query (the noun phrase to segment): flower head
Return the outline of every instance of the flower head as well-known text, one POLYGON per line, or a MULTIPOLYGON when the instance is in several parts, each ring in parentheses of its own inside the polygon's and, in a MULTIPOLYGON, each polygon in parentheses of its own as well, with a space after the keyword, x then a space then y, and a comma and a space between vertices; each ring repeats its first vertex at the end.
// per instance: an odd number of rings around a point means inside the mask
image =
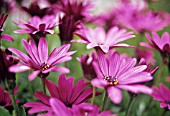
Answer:
POLYGON ((117 52, 112 53, 107 56, 109 57, 107 57, 102 53, 99 52, 98 67, 94 69, 96 69, 97 78, 96 78, 92 80, 92 84, 97 87, 103 87, 106 89, 109 96, 112 101, 117 104, 121 102, 122 98, 122 93, 120 90, 120 89, 124 89, 134 93, 144 93, 151 94, 152 92, 152 90, 148 87, 140 83, 142 83, 147 82, 153 79, 153 78, 150 73, 143 71, 148 67, 145 65, 135 66, 136 64, 136 59, 134 58, 127 58, 125 59, 120 57, 120 54, 117 52))
POLYGON ((170 109, 170 96, 169 98, 170 95, 170 91, 166 86, 161 83, 159 86, 160 86, 160 89, 155 86, 153 88, 153 94, 152 95, 153 99, 161 102, 160 107, 163 108, 168 107, 169 111, 170 109))
POLYGON ((103 52, 107 53, 109 50, 110 49, 116 47, 130 47, 129 45, 125 44, 118 44, 118 43, 131 38, 134 37, 133 32, 126 32, 126 30, 124 29, 118 30, 120 29, 116 26, 114 27, 113 27, 109 30, 107 34, 106 34, 105 30, 101 27, 98 27, 93 30, 94 29, 88 28, 84 28, 80 30, 77 32, 76 33, 77 35, 83 39, 84 40, 72 40, 72 42, 77 42, 87 44, 86 48, 89 49, 96 47, 99 47, 103 52))
POLYGON ((34 71, 29 75, 29 79, 31 80, 35 79, 36 76, 40 74, 41 75, 47 75, 52 71, 58 72, 69 73, 69 70, 66 68, 64 67, 54 66, 62 62, 68 61, 72 59, 71 55, 76 52, 72 51, 73 52, 68 52, 70 45, 68 44, 62 46, 58 49, 55 48, 48 57, 48 47, 46 39, 42 37, 39 42, 38 47, 38 49, 35 44, 31 39, 29 43, 25 40, 23 39, 22 41, 26 50, 29 55, 30 56, 28 56, 22 52, 14 48, 9 48, 10 51, 17 55, 20 59, 21 64, 17 65, 14 65, 9 68, 9 71, 14 72, 22 72, 24 71, 33 69, 34 71))
MULTIPOLYGON (((12 106, 12 102, 10 96, 10 94, 9 93, 4 91, 4 90, 0 85, 0 97, 1 95, 0 100, 0 106, 6 108, 10 106, 12 106)), ((15 88, 14 90, 14 94, 17 94, 18 88, 15 88)), ((16 102, 19 102, 19 100, 16 100, 16 102)))
MULTIPOLYGON (((87 100, 92 96, 92 88, 87 88, 88 84, 89 85, 91 84, 88 82, 84 82, 84 80, 83 79, 79 80, 73 87, 74 78, 73 77, 69 77, 68 80, 64 74, 61 74, 59 77, 58 82, 58 86, 57 86, 51 81, 44 79, 46 85, 48 89, 51 96, 52 97, 50 97, 40 92, 36 92, 34 96, 43 102, 29 102, 23 105, 26 107, 31 107, 31 108, 28 113, 31 114, 44 111, 49 111, 46 113, 51 113, 52 111, 50 107, 51 107, 50 102, 52 101, 48 101, 52 98, 58 99, 59 102, 60 100, 60 104, 63 104, 64 107, 72 108, 73 105, 77 105, 82 103, 87 100)), ((61 105, 58 104, 56 105, 59 105, 58 107, 61 105)))
POLYGON ((20 20, 20 24, 18 24, 18 27, 23 29, 21 30, 17 30, 13 32, 18 33, 19 33, 23 34, 21 33, 34 34, 32 35, 39 33, 42 35, 45 34, 54 34, 54 30, 52 30, 55 26, 59 25, 59 22, 55 22, 55 15, 47 15, 42 18, 38 17, 39 16, 35 16, 29 19, 28 23, 24 22, 25 21, 20 20))
POLYGON ((77 58, 77 59, 81 64, 84 76, 86 79, 91 80, 96 77, 96 74, 94 70, 93 64, 96 60, 96 57, 94 51, 92 54, 88 55, 82 55, 81 58, 77 58))
POLYGON ((161 39, 159 36, 156 32, 152 32, 152 38, 147 32, 145 35, 149 42, 150 43, 146 43, 142 42, 140 44, 141 46, 145 46, 145 47, 158 50, 162 55, 167 56, 165 55, 170 55, 170 36, 168 32, 164 32, 162 36, 161 35, 161 39))

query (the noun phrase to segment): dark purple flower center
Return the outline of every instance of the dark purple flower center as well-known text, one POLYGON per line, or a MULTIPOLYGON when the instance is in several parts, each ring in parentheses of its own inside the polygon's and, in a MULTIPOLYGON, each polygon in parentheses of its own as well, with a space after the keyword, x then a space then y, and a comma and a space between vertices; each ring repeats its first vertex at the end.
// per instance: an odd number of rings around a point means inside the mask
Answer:
POLYGON ((105 76, 104 79, 105 80, 111 85, 117 85, 119 81, 118 80, 116 77, 110 76, 105 76))
POLYGON ((40 66, 42 67, 42 71, 43 71, 49 68, 51 66, 48 64, 44 63, 40 66))
POLYGON ((166 101, 165 103, 170 105, 170 101, 166 101))

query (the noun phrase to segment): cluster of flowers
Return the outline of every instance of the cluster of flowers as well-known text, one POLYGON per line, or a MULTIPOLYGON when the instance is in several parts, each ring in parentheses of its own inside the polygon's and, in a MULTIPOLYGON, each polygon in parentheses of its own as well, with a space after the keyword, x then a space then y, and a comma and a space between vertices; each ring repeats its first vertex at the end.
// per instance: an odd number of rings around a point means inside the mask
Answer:
MULTIPOLYGON (((29 34, 28 40, 22 39, 22 43, 27 53, 25 53, 15 48, 8 48, 4 50, 0 44, 0 106, 7 109, 12 108, 17 116, 24 115, 19 112, 18 105, 20 101, 15 99, 19 86, 16 85, 16 77, 15 73, 27 71, 31 70, 32 71, 28 76, 29 81, 33 80, 37 77, 42 80, 43 92, 37 91, 33 94, 39 101, 33 101, 22 104, 28 110, 28 114, 36 114, 40 116, 112 116, 116 115, 110 110, 105 110, 106 100, 108 96, 114 104, 120 104, 123 98, 122 89, 128 91, 130 95, 136 96, 138 94, 143 93, 154 97, 152 98, 161 102, 160 107, 170 109, 170 90, 164 84, 160 83, 160 89, 156 87, 160 82, 160 79, 163 68, 161 67, 167 66, 170 73, 170 36, 168 32, 164 32, 161 38, 157 33, 157 32, 170 24, 170 14, 163 12, 158 12, 148 9, 148 1, 134 2, 130 0, 117 0, 117 6, 112 8, 109 12, 95 16, 89 11, 93 8, 92 2, 84 0, 33 0, 29 7, 21 6, 26 1, 22 0, 19 4, 15 1, 14 6, 19 8, 22 12, 26 12, 31 16, 28 22, 21 20, 15 21, 15 24, 21 29, 13 31, 16 34, 29 34), (74 84, 74 77, 69 77, 67 78, 65 74, 70 73, 70 70, 61 64, 72 59, 72 55, 79 51, 78 49, 74 51, 69 51, 71 46, 75 42, 86 44, 86 49, 95 49, 89 54, 85 54, 78 58, 77 59, 81 64, 84 76, 84 78, 79 80, 74 84), (49 48, 47 40, 47 34, 58 34, 61 41, 62 46, 58 48, 54 48, 49 54, 49 48), (159 51, 162 58, 162 66, 160 66, 160 72, 154 80, 153 75, 158 69, 153 58, 153 51, 142 49, 139 45, 159 51), (141 42, 138 37, 138 42, 134 45, 130 45, 122 42, 135 37, 135 35, 143 35, 147 38, 148 42, 141 42), (128 54, 121 54, 114 48, 127 48, 135 50, 135 58, 130 57, 128 54), (47 79, 51 71, 63 73, 58 78, 58 85, 47 79), (94 104, 96 97, 101 95, 102 93, 104 98, 101 110, 99 106, 94 104), (86 27, 85 24, 93 24, 97 25, 96 28, 86 27), (47 4, 46 8, 41 8, 41 2, 46 2, 42 4, 47 4), (96 88, 103 88, 102 92, 96 91, 96 88), (73 39, 74 35, 80 38, 78 39, 73 39), (146 82, 151 82, 150 86, 147 86, 146 82), (59 33, 56 32, 56 27, 58 27, 59 33), (126 29, 133 30, 128 32, 126 29), (84 82, 86 78, 88 82, 84 82), (49 93, 45 93, 47 89, 49 93), (152 37, 148 34, 151 33, 152 37)), ((3 25, 8 15, 2 14, 0 18, 0 41, 5 40, 12 42, 15 40, 8 34, 3 34, 3 25)), ((8 13, 11 8, 10 4, 2 0, 1 8, 8 9, 8 13)), ((128 109, 124 115, 129 115, 128 109)))

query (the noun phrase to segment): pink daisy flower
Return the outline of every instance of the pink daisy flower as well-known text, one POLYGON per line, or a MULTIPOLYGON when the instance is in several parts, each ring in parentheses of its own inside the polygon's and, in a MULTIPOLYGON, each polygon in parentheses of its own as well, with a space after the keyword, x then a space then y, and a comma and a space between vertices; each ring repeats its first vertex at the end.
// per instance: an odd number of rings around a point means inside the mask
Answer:
POLYGON ((142 46, 149 48, 158 50, 161 54, 165 56, 170 54, 170 36, 168 32, 164 32, 162 36, 160 38, 159 36, 156 32, 152 32, 152 38, 147 32, 145 35, 149 42, 148 43, 142 42, 139 44, 142 46))
POLYGON ((124 89, 134 93, 142 93, 151 94, 152 92, 152 90, 148 87, 142 84, 142 83, 147 82, 153 79, 153 78, 150 73, 143 71, 148 67, 145 65, 135 66, 136 64, 136 59, 134 58, 127 58, 125 59, 120 57, 120 54, 117 52, 112 53, 114 54, 109 54, 109 56, 107 58, 103 53, 99 52, 98 56, 99 58, 98 60, 98 64, 96 64, 96 70, 97 78, 93 79, 92 81, 92 85, 98 87, 104 87, 107 91, 108 95, 113 102, 117 104, 121 102, 122 98, 122 93, 120 90, 120 89, 124 89))
POLYGON ((159 86, 160 86, 160 89, 155 86, 153 88, 153 94, 152 95, 153 99, 161 102, 160 107, 162 108, 166 108, 167 106, 170 111, 170 91, 166 86, 161 83, 159 86))
POLYGON ((126 32, 126 30, 124 29, 118 30, 120 29, 116 26, 114 27, 113 27, 109 30, 107 34, 106 34, 105 30, 101 27, 98 27, 93 30, 94 29, 88 28, 84 28, 80 30, 77 33, 76 31, 76 35, 77 35, 81 38, 83 39, 81 40, 72 40, 72 42, 77 42, 87 44, 86 48, 89 49, 98 47, 105 53, 106 53, 110 50, 109 49, 117 47, 131 47, 127 44, 118 44, 118 43, 131 38, 135 37, 135 35, 131 35, 134 33, 132 32, 126 32))
POLYGON ((36 76, 41 75, 47 76, 51 71, 66 73, 69 73, 69 69, 66 68, 61 66, 55 66, 58 64, 67 61, 71 60, 72 59, 71 55, 76 52, 75 51, 69 52, 68 51, 70 47, 70 45, 68 44, 62 46, 58 49, 55 48, 48 57, 48 47, 46 39, 42 37, 39 42, 38 46, 37 48, 35 44, 31 39, 29 43, 25 40, 23 39, 22 41, 26 50, 29 55, 29 56, 18 50, 14 48, 10 48, 8 49, 19 57, 21 63, 20 64, 11 66, 9 69, 10 72, 21 72, 33 69, 34 70, 29 76, 29 80, 32 80, 36 78, 36 76))

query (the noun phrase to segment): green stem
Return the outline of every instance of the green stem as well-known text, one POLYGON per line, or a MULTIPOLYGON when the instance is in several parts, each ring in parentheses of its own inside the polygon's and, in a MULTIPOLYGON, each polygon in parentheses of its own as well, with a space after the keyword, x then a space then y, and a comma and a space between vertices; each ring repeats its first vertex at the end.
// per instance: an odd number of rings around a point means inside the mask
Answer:
POLYGON ((164 62, 163 60, 160 66, 160 69, 156 80, 155 83, 155 85, 158 85, 161 77, 162 75, 162 74, 164 67, 164 62))
POLYGON ((93 96, 92 94, 91 104, 94 104, 94 101, 96 93, 96 87, 93 86, 93 96))
POLYGON ((19 116, 18 113, 19 113, 18 106, 16 102, 15 95, 14 96, 14 92, 13 89, 10 93, 10 95, 14 109, 14 113, 15 111, 14 116, 19 116))
POLYGON ((105 92, 103 100, 102 109, 101 111, 104 111, 106 107, 106 106, 108 95, 106 90, 105 92))
POLYGON ((46 94, 46 88, 45 83, 43 79, 44 78, 41 78, 42 82, 42 85, 43 93, 46 94))
POLYGON ((130 116, 130 112, 133 104, 137 96, 135 95, 134 95, 130 98, 127 108, 125 115, 126 116, 130 116))

